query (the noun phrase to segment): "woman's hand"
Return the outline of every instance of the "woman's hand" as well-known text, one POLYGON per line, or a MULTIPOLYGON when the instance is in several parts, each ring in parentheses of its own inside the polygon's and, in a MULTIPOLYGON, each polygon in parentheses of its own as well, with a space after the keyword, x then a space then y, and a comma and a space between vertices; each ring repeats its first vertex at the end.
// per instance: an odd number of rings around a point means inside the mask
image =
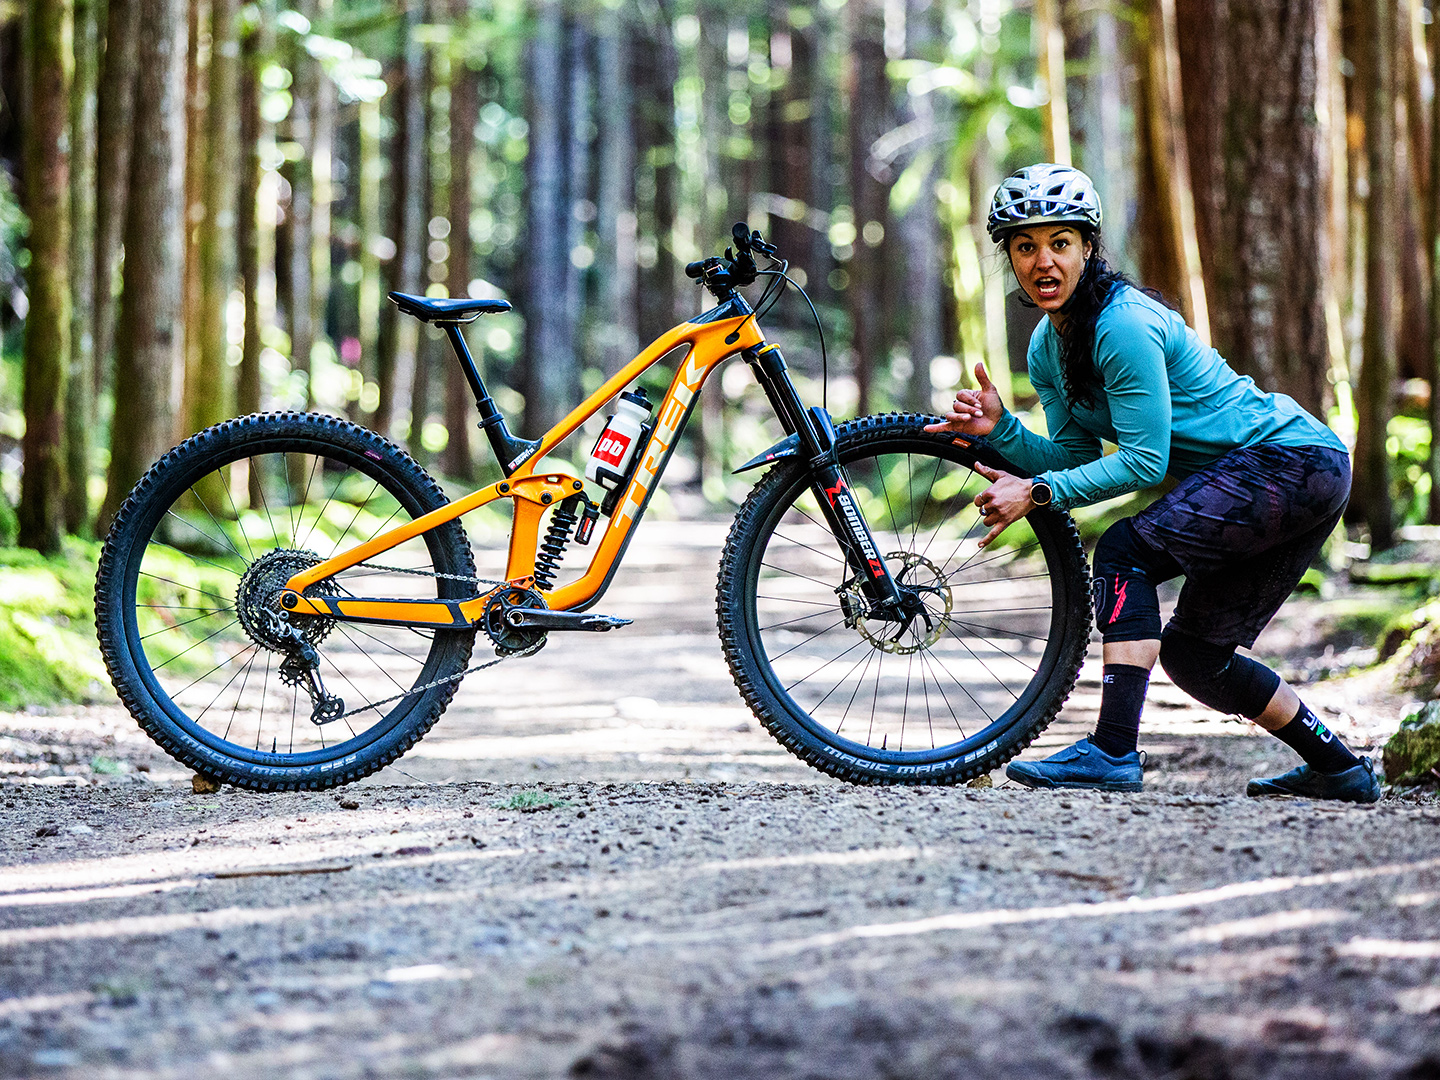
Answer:
POLYGON ((1026 515, 1034 505, 1031 498, 1031 489, 1033 481, 1012 475, 977 462, 973 469, 991 482, 990 486, 974 498, 975 505, 980 508, 982 522, 991 529, 979 542, 979 547, 984 548, 1004 531, 1008 526, 1026 515))
POLYGON ((979 436, 989 435, 1004 414, 1004 406, 997 389, 991 382, 983 364, 977 363, 974 370, 979 390, 961 389, 957 391, 952 407, 944 422, 927 426, 924 430, 933 432, 950 431, 958 433, 979 436))

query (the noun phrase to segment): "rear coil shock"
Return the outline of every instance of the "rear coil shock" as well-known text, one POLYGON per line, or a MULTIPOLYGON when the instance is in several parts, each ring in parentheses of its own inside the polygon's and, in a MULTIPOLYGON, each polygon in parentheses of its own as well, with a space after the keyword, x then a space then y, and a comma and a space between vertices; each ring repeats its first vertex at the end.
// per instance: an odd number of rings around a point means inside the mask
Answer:
POLYGON ((563 556, 578 518, 576 508, 583 495, 577 494, 564 500, 553 510, 545 537, 540 544, 535 559, 534 580, 536 589, 547 592, 553 589, 563 556))

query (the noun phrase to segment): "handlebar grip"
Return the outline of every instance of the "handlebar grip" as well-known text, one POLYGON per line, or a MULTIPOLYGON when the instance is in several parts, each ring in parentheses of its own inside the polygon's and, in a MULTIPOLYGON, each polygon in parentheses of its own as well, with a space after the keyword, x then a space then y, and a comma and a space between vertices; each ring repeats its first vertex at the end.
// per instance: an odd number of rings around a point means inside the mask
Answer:
POLYGON ((702 278, 705 272, 708 260, 701 260, 687 263, 685 270, 686 276, 692 279, 698 279, 702 278))
POLYGON ((751 236, 748 224, 744 222, 736 222, 732 228, 732 236, 737 250, 743 253, 749 253, 751 246, 751 236))

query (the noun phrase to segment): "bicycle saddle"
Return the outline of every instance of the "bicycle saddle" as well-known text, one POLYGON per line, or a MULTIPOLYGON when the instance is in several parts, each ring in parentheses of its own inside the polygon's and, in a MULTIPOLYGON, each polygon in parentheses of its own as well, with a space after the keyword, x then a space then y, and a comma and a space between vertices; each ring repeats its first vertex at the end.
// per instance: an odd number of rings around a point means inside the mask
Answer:
POLYGON ((388 296, 397 306, 401 312, 427 322, 448 322, 469 321, 483 314, 503 312, 511 309, 511 304, 505 300, 462 298, 433 298, 391 291, 388 296))

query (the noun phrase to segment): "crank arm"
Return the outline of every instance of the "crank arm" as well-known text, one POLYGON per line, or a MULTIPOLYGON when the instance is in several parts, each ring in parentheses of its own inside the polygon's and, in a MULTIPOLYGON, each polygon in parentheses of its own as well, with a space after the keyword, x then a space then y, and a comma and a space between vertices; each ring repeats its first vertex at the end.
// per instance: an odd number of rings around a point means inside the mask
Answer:
POLYGON ((632 620, 607 615, 558 611, 530 608, 514 608, 505 614, 504 619, 511 627, 561 631, 606 632, 615 628, 630 624, 632 620))

